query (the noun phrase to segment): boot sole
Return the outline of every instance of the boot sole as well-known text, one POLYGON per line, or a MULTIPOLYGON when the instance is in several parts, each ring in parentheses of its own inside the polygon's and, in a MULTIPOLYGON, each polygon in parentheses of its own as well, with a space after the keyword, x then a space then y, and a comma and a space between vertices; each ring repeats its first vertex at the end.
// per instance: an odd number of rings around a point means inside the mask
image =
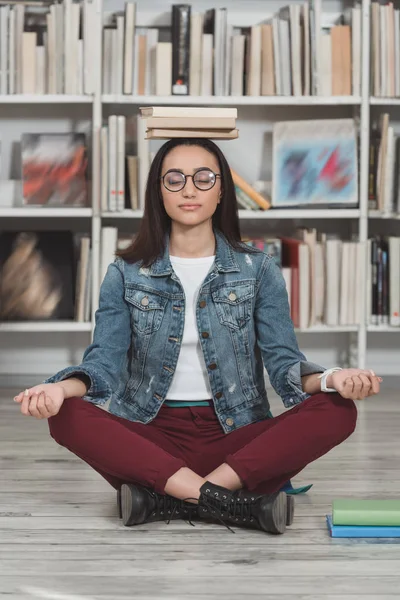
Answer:
POLYGON ((145 515, 143 514, 143 507, 141 512, 136 500, 140 495, 140 494, 137 488, 134 484, 122 484, 120 492, 120 512, 123 523, 126 527, 143 523, 145 519, 145 515))
POLYGON ((294 520, 295 500, 293 496, 287 494, 287 511, 286 526, 290 526, 292 525, 294 520))
POLYGON ((121 489, 118 489, 117 492, 117 505, 118 515, 119 519, 122 519, 122 515, 121 498, 121 489))
POLYGON ((286 530, 286 525, 288 517, 288 507, 287 496, 285 492, 278 492, 278 493, 271 495, 262 507, 265 516, 263 519, 259 518, 259 522, 262 529, 268 533, 277 534, 283 534, 286 530))

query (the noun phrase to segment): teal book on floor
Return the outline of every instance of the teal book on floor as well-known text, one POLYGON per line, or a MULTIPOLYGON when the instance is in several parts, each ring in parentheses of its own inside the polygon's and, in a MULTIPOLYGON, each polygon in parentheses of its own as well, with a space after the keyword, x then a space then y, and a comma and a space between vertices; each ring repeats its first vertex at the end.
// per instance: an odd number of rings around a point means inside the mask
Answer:
POLYGON ((400 538, 400 526, 370 526, 348 525, 334 525, 331 516, 327 514, 326 518, 327 524, 331 537, 336 538, 400 538))

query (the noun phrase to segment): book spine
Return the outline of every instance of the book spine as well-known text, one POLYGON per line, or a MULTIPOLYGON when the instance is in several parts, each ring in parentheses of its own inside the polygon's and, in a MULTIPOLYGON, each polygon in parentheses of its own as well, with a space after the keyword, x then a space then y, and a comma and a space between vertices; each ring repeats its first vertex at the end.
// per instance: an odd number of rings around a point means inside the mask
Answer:
POLYGON ((232 177, 235 185, 236 185, 255 202, 264 210, 268 210, 271 206, 271 203, 257 192, 241 177, 231 168, 232 177))
POLYGON ((190 5, 174 5, 172 8, 172 35, 173 45, 172 68, 172 95, 189 95, 190 53, 190 29, 191 9, 190 5))
POLYGON ((377 304, 378 290, 378 242, 376 238, 371 239, 371 321, 373 325, 378 325, 378 308, 377 304))

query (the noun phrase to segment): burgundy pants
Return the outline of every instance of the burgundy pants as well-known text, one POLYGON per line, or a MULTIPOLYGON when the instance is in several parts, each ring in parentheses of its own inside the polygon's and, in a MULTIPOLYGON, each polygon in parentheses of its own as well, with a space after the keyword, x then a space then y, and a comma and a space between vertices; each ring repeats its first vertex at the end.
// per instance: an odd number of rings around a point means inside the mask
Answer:
POLYGON ((136 482, 163 493, 167 480, 182 467, 188 467, 204 478, 220 464, 226 463, 238 474, 246 488, 257 492, 270 493, 279 489, 307 465, 342 442, 354 431, 357 413, 354 403, 335 393, 318 393, 275 418, 261 421, 245 426, 227 434, 223 432, 212 407, 192 407, 172 408, 163 406, 154 420, 146 425, 130 421, 110 414, 78 397, 67 399, 58 414, 48 420, 51 435, 56 442, 68 449, 87 463, 117 489, 125 482, 136 482))

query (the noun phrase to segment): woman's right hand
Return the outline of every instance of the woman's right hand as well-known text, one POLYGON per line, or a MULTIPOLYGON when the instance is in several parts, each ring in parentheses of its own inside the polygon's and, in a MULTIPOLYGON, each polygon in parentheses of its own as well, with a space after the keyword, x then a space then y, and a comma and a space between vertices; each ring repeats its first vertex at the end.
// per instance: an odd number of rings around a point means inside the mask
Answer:
POLYGON ((65 391, 61 384, 40 384, 22 392, 14 397, 14 401, 21 404, 21 413, 26 416, 31 416, 37 419, 45 419, 56 415, 59 411, 65 398, 65 391))

